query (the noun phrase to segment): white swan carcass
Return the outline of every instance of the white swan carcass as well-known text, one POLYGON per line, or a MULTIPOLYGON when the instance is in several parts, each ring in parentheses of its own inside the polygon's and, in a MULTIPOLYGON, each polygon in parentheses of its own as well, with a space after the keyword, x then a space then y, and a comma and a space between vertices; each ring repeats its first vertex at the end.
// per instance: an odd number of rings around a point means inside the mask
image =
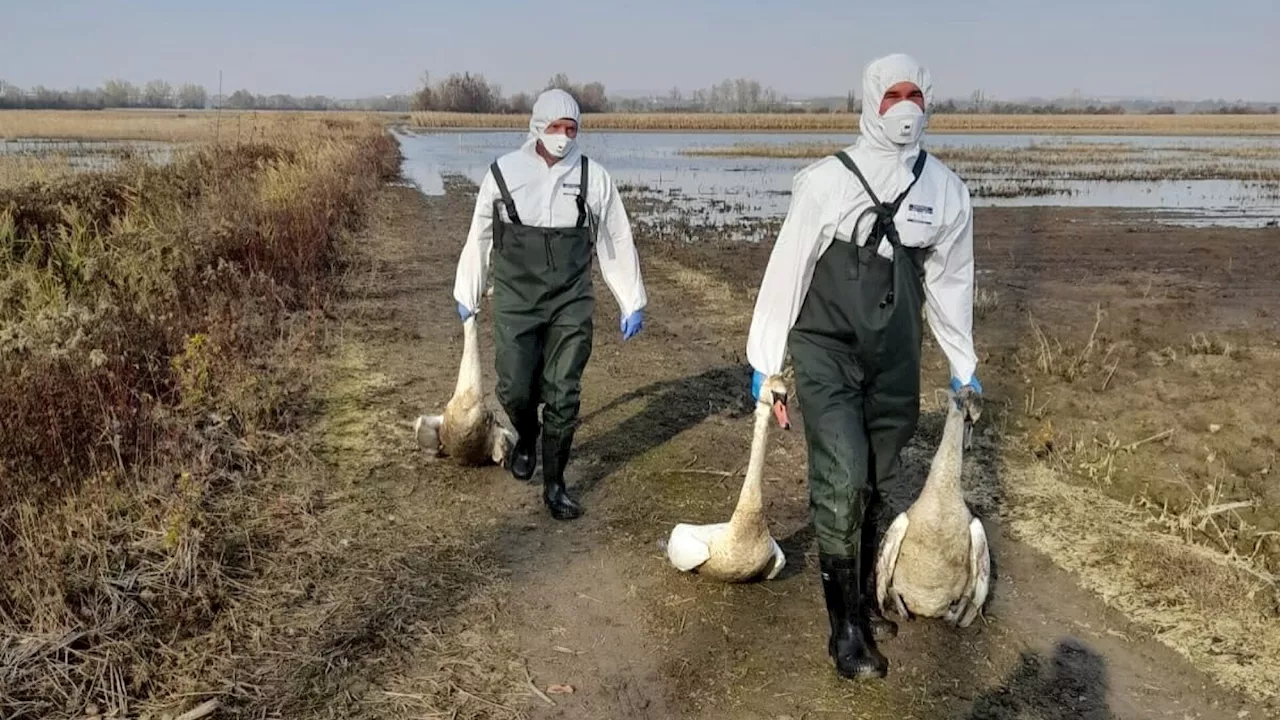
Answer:
POLYGON ((723 582, 742 582, 758 578, 774 579, 785 565, 785 555, 769 532, 764 513, 762 490, 763 470, 771 411, 783 428, 790 427, 785 402, 785 386, 776 375, 764 381, 760 395, 773 400, 757 401, 754 417, 754 430, 749 463, 737 505, 729 522, 708 525, 678 524, 673 528, 667 544, 668 560, 680 571, 691 571, 723 582))
POLYGON ((943 617, 949 624, 967 627, 975 619, 986 599, 990 580, 990 553, 984 528, 980 520, 972 515, 964 501, 961 479, 965 426, 965 414, 953 397, 948 401, 949 409, 941 442, 920 495, 906 511, 898 515, 885 534, 876 564, 876 595, 882 612, 889 603, 905 619, 913 614, 933 618, 943 617))
POLYGON ((514 443, 514 433, 502 425, 496 413, 485 405, 481 380, 482 374, 476 319, 474 315, 463 322, 464 336, 463 353, 455 390, 442 415, 421 415, 414 423, 415 437, 420 447, 436 454, 450 457, 463 465, 480 465, 490 461, 500 465, 504 464, 514 443))

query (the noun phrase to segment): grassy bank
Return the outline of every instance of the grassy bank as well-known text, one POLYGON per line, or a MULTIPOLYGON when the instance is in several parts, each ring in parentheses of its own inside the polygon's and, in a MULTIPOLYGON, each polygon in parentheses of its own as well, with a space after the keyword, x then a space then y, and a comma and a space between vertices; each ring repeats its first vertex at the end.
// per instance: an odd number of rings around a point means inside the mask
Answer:
POLYGON ((299 111, 127 110, 83 111, 56 110, 0 110, 0 139, 45 138, 88 140, 151 140, 173 142, 201 142, 205 141, 240 142, 254 141, 277 132, 297 132, 304 128, 322 132, 335 126, 367 121, 387 122, 408 119, 406 114, 384 113, 299 111))
MULTIPOLYGON (((251 140, 271 126, 308 124, 322 127, 335 121, 370 120, 388 124, 403 123, 424 129, 524 130, 529 116, 440 112, 395 113, 207 110, 199 111, 155 110, 45 111, 0 110, 0 139, 41 138, 93 140, 152 140, 179 142, 251 140)), ((976 115, 944 114, 931 117, 930 132, 939 134, 956 133, 991 134, 1010 133, 1088 135, 1280 135, 1280 115, 976 115)), ((583 125, 585 129, 622 131, 857 132, 859 115, 846 113, 816 114, 684 113, 600 113, 584 115, 583 125)))
MULTIPOLYGON (((1002 133, 1143 135, 1280 135, 1280 115, 969 115, 945 114, 933 116, 930 121, 930 133, 998 134, 1002 133)), ((846 113, 822 114, 603 113, 584 115, 583 128, 590 130, 640 131, 857 132, 859 115, 846 113)), ((412 114, 412 125, 427 129, 527 129, 528 117, 523 115, 494 115, 436 112, 421 112, 412 114)))
POLYGON ((279 542, 289 525, 270 521, 282 511, 261 479, 292 451, 288 433, 305 412, 310 358, 320 342, 331 279, 342 266, 342 238, 358 225, 381 180, 397 172, 397 150, 379 123, 347 116, 294 122, 279 117, 246 142, 191 146, 162 167, 127 159, 112 171, 71 174, 0 188, 0 437, 0 704, 6 718, 77 717, 94 712, 123 714, 181 708, 213 690, 233 687, 234 641, 255 625, 245 594, 260 569, 255 557, 279 542))

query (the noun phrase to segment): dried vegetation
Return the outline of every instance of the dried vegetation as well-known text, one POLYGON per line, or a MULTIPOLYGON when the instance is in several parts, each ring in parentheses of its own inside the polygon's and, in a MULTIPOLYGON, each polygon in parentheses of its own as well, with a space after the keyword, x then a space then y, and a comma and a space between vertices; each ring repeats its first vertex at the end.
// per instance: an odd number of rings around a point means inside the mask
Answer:
POLYGON ((9 184, 0 191, 0 437, 0 706, 6 719, 178 713, 204 702, 236 703, 262 690, 243 670, 236 639, 251 635, 263 609, 249 589, 264 570, 266 551, 294 541, 323 497, 282 495, 265 470, 297 453, 288 433, 306 413, 310 358, 318 346, 333 278, 342 265, 342 238, 360 223, 374 191, 398 170, 395 145, 378 124, 346 117, 312 124, 274 123, 251 140, 193 146, 162 166, 127 159, 114 169, 9 184))

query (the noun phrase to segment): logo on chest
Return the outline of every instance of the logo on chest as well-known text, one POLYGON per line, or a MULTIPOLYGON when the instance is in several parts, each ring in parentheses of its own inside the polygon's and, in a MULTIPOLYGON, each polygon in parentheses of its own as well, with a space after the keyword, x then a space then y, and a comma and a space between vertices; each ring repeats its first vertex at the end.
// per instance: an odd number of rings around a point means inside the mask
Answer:
POLYGON ((907 209, 906 220, 909 222, 932 225, 934 221, 934 208, 930 206, 913 203, 909 203, 907 209))

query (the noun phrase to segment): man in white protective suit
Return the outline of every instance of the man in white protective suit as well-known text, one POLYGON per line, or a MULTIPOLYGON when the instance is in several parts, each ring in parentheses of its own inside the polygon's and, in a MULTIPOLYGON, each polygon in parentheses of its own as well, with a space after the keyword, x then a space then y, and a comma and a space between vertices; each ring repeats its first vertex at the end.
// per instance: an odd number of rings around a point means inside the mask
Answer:
POLYGON ((929 72, 911 56, 894 54, 875 60, 864 70, 860 138, 853 146, 805 167, 794 177, 791 204, 764 274, 749 333, 747 353, 754 370, 753 393, 758 398, 763 379, 781 373, 788 350, 794 366, 796 391, 805 423, 811 508, 817 536, 823 589, 831 627, 829 650, 840 676, 854 678, 884 677, 888 665, 875 643, 895 636, 898 628, 875 609, 872 575, 877 549, 876 512, 884 497, 897 498, 910 491, 899 474, 899 453, 915 432, 919 409, 923 315, 950 364, 952 391, 972 422, 981 413, 981 392, 971 328, 974 275, 971 204, 968 189, 956 174, 920 147, 933 91, 929 72))
POLYGON ((521 148, 497 158, 480 184, 470 230, 457 267, 454 294, 459 314, 464 322, 478 311, 492 262, 496 395, 517 431, 518 439, 509 461, 509 469, 518 480, 531 480, 536 466, 536 442, 541 438, 544 501, 553 518, 572 521, 583 513, 580 505, 566 492, 565 475, 580 410, 581 377, 592 352, 594 297, 592 267, 594 257, 621 311, 620 328, 625 341, 640 331, 647 298, 629 222, 616 186, 604 167, 582 155, 577 145, 579 105, 569 93, 554 88, 541 94, 533 106, 529 132, 521 148))

